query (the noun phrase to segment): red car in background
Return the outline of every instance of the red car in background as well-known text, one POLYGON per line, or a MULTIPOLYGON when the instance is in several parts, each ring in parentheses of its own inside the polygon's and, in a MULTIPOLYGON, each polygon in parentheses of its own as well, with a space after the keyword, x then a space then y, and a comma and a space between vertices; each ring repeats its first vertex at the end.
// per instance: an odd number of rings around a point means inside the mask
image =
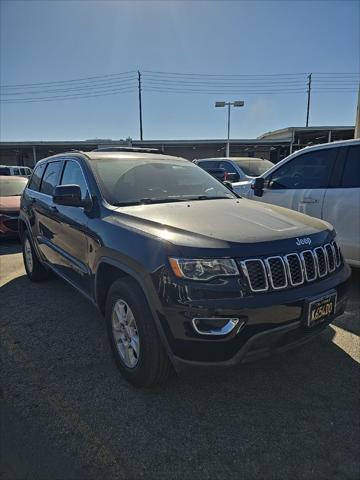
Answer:
POLYGON ((17 176, 0 176, 0 238, 13 238, 18 236, 18 219, 20 207, 20 202, 21 196, 29 179, 17 176))

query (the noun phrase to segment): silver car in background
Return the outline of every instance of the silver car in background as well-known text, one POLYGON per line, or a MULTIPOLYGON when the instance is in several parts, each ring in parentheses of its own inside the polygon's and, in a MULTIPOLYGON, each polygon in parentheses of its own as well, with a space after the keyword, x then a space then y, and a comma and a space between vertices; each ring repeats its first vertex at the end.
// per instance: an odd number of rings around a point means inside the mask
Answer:
POLYGON ((216 158, 197 159, 193 162, 208 172, 211 169, 223 169, 225 172, 225 180, 232 182, 237 182, 251 180, 252 178, 260 176, 272 167, 273 167, 273 163, 268 160, 250 157, 222 157, 216 158))

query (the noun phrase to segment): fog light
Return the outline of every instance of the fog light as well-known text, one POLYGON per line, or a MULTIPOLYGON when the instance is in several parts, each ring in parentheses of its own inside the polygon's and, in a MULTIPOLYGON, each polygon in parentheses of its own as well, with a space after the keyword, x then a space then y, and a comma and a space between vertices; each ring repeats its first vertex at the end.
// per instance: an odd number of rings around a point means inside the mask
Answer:
POLYGON ((245 323, 245 321, 241 321, 237 318, 195 318, 191 321, 196 332, 201 335, 210 335, 215 336, 222 335, 226 335, 233 331, 237 327, 238 331, 245 323))

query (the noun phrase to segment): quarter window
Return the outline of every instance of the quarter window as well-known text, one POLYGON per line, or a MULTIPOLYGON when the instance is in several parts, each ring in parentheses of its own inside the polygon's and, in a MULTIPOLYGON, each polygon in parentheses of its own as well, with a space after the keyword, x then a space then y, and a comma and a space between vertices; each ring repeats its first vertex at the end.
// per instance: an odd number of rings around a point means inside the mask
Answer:
POLYGON ((40 192, 49 195, 53 196, 54 192, 54 188, 58 185, 58 181, 61 163, 62 162, 51 162, 47 164, 47 166, 41 184, 40 192))
POLYGON ((333 148, 331 149, 323 149, 302 154, 288 162, 274 172, 269 180, 269 188, 274 189, 310 189, 327 188, 338 149, 333 148))
POLYGON ((88 192, 86 182, 81 168, 77 162, 71 161, 67 161, 62 176, 61 185, 67 185, 72 184, 80 186, 82 199, 86 198, 88 192))
POLYGON ((347 158, 342 178, 342 184, 341 182, 342 187, 347 188, 355 188, 360 187, 360 146, 353 146, 349 148, 347 158))
POLYGON ((44 163, 39 165, 35 168, 35 169, 29 183, 28 188, 35 191, 39 191, 39 189, 41 181, 45 168, 46 164, 44 163))

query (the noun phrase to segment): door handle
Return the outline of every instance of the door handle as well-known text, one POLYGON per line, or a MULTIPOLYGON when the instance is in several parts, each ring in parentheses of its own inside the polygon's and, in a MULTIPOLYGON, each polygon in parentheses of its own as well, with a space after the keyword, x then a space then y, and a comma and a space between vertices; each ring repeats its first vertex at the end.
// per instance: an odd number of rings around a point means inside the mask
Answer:
POLYGON ((311 198, 312 197, 306 197, 302 199, 301 202, 302 203, 312 204, 319 203, 319 200, 311 198))

